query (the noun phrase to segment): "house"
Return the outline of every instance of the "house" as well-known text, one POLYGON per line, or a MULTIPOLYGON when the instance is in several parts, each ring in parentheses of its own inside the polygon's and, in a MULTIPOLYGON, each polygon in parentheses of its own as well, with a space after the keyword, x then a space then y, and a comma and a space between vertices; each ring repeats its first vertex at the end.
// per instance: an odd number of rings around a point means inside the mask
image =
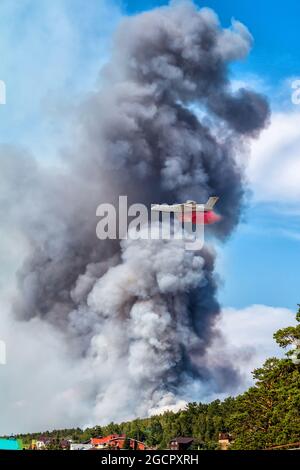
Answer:
POLYGON ((228 450, 230 444, 233 440, 232 436, 228 433, 219 433, 219 438, 218 443, 219 441, 220 450, 228 450))
POLYGON ((60 448, 63 450, 69 450, 70 448, 70 440, 66 439, 62 439, 59 444, 60 448))
MULTIPOLYGON (((123 449, 126 441, 126 437, 119 437, 115 439, 112 439, 109 443, 110 447, 117 449, 123 449)), ((128 438, 130 449, 135 450, 145 450, 146 448, 145 444, 142 442, 132 438, 128 438)))
POLYGON ((46 446, 47 442, 44 438, 40 438, 36 440, 35 441, 34 446, 34 450, 46 450, 46 446))
MULTIPOLYGON (((124 434, 118 435, 120 434, 112 434, 105 437, 92 438, 90 442, 91 442, 93 448, 100 449, 111 448, 116 450, 123 449, 126 441, 126 435, 124 434)), ((132 450, 145 450, 145 444, 142 442, 135 439, 129 438, 129 445, 132 450)))
POLYGON ((8 438, 10 439, 0 439, 0 450, 22 450, 23 448, 22 440, 13 438, 8 438))
POLYGON ((113 441, 114 447, 117 447, 119 439, 120 440, 122 440, 126 438, 125 434, 120 435, 116 434, 110 434, 110 435, 103 437, 103 436, 95 438, 92 438, 90 441, 93 447, 97 448, 98 449, 102 449, 108 447, 110 447, 111 441, 113 441))
POLYGON ((280 445, 273 446, 271 447, 265 448, 265 450, 300 450, 300 441, 298 442, 292 443, 280 445))
POLYGON ((90 443, 71 443, 70 446, 70 450, 77 450, 75 451, 82 450, 89 450, 93 448, 92 444, 90 443))
POLYGON ((50 437, 41 436, 35 440, 32 440, 32 444, 31 446, 33 450, 46 450, 49 445, 51 444, 52 440, 50 437))
POLYGON ((190 437, 176 437, 170 441, 169 446, 170 450, 179 451, 187 450, 191 445, 193 443, 194 439, 190 437))

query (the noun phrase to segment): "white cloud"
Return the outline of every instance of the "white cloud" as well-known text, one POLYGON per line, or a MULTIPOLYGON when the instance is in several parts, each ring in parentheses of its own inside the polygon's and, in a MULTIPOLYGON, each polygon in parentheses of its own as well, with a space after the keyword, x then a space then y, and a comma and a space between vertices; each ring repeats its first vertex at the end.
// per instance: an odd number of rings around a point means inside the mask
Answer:
POLYGON ((256 202, 276 202, 286 204, 300 203, 300 111, 288 111, 283 113, 273 113, 271 123, 268 129, 263 132, 259 140, 253 143, 251 155, 247 172, 251 187, 254 193, 254 198, 256 202))
POLYGON ((274 332, 281 328, 295 324, 295 313, 288 309, 262 305, 254 305, 241 309, 227 308, 223 309, 222 314, 219 319, 217 326, 222 333, 223 337, 216 337, 209 351, 209 360, 212 368, 220 362, 229 360, 234 363, 237 369, 241 374, 243 379, 235 393, 240 393, 253 383, 252 376, 252 371, 263 364, 268 357, 281 357, 285 354, 278 346, 273 338, 274 332))
POLYGON ((21 432, 37 432, 53 428, 77 425, 85 419, 89 412, 87 398, 84 394, 84 378, 86 374, 86 364, 81 360, 75 361, 71 359, 63 338, 54 328, 38 319, 27 322, 15 321, 1 293, 0 339, 6 344, 6 365, 0 365, 0 400, 2 407, 0 425, 0 435, 21 432))

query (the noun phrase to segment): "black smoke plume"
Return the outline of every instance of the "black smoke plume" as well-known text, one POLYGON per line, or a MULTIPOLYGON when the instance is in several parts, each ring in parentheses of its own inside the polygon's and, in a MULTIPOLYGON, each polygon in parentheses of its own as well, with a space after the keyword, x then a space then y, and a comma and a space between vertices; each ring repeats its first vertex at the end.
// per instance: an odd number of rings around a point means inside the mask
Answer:
POLYGON ((23 209, 20 219, 31 251, 18 274, 20 294, 15 309, 20 319, 42 318, 64 332, 75 360, 84 356, 89 373, 84 382, 85 398, 91 402, 91 420, 141 414, 186 397, 193 391, 200 400, 203 390, 223 391, 238 379, 233 366, 227 363, 210 370, 206 360, 206 351, 216 330, 214 325, 220 309, 216 296, 217 286, 214 274, 215 251, 208 244, 201 253, 186 252, 183 242, 177 240, 101 241, 96 238, 96 207, 103 202, 117 203, 119 195, 127 195, 130 203, 174 203, 190 198, 204 203, 211 195, 220 196, 218 210, 223 220, 212 229, 212 234, 222 240, 229 236, 239 220, 244 201, 244 179, 240 156, 246 152, 250 138, 255 138, 268 122, 270 108, 263 97, 245 88, 233 93, 228 71, 230 63, 246 56, 251 46, 252 38, 246 27, 235 20, 229 29, 222 29, 214 12, 208 9, 198 10, 190 1, 178 3, 125 19, 116 33, 111 61, 101 71, 99 90, 90 94, 79 107, 74 133, 74 141, 64 153, 64 165, 57 170, 41 169, 25 156, 18 160, 19 174, 23 175, 16 190, 23 209))

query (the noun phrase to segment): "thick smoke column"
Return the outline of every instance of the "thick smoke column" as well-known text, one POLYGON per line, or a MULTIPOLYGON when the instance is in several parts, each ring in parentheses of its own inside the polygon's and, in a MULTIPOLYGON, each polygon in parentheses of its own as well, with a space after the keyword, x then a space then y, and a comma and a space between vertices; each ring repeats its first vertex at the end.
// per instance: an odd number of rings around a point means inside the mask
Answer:
POLYGON ((235 158, 245 151, 248 139, 255 137, 268 121, 269 110, 264 98, 244 88, 233 94, 228 77, 228 64, 247 55, 252 41, 250 33, 241 23, 234 21, 230 29, 222 29, 214 12, 208 9, 198 10, 192 3, 183 2, 125 19, 117 30, 111 62, 102 70, 100 91, 90 95, 80 107, 74 143, 65 155, 66 167, 51 173, 35 167, 24 158, 24 174, 30 175, 17 190, 27 209, 22 224, 31 252, 19 273, 20 297, 16 303, 17 314, 23 321, 37 316, 55 325, 64 332, 74 358, 84 358, 88 369, 84 382, 84 399, 91 402, 91 420, 116 418, 145 413, 169 400, 184 397, 184 393, 198 386, 197 390, 224 390, 238 378, 230 364, 222 364, 212 370, 208 369, 205 353, 213 335, 215 319, 219 313, 214 275, 214 251, 207 246, 200 255, 185 251, 183 241, 99 241, 96 237, 96 208, 100 202, 117 203, 119 195, 128 195, 129 201, 146 203, 175 202, 188 198, 203 202, 212 194, 221 197, 218 207, 223 221, 213 228, 214 235, 222 239, 229 235, 238 222, 243 202, 243 173, 235 158))

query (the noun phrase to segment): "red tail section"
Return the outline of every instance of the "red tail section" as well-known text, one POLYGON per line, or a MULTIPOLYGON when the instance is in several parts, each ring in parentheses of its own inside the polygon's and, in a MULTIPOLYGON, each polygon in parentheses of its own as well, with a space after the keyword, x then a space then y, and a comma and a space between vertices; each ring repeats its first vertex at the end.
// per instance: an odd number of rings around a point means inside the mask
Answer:
POLYGON ((209 225, 213 224, 217 222, 221 219, 221 216, 217 214, 213 211, 209 211, 202 213, 194 211, 190 212, 184 213, 179 213, 177 216, 178 220, 182 222, 191 222, 194 224, 200 224, 209 225))

